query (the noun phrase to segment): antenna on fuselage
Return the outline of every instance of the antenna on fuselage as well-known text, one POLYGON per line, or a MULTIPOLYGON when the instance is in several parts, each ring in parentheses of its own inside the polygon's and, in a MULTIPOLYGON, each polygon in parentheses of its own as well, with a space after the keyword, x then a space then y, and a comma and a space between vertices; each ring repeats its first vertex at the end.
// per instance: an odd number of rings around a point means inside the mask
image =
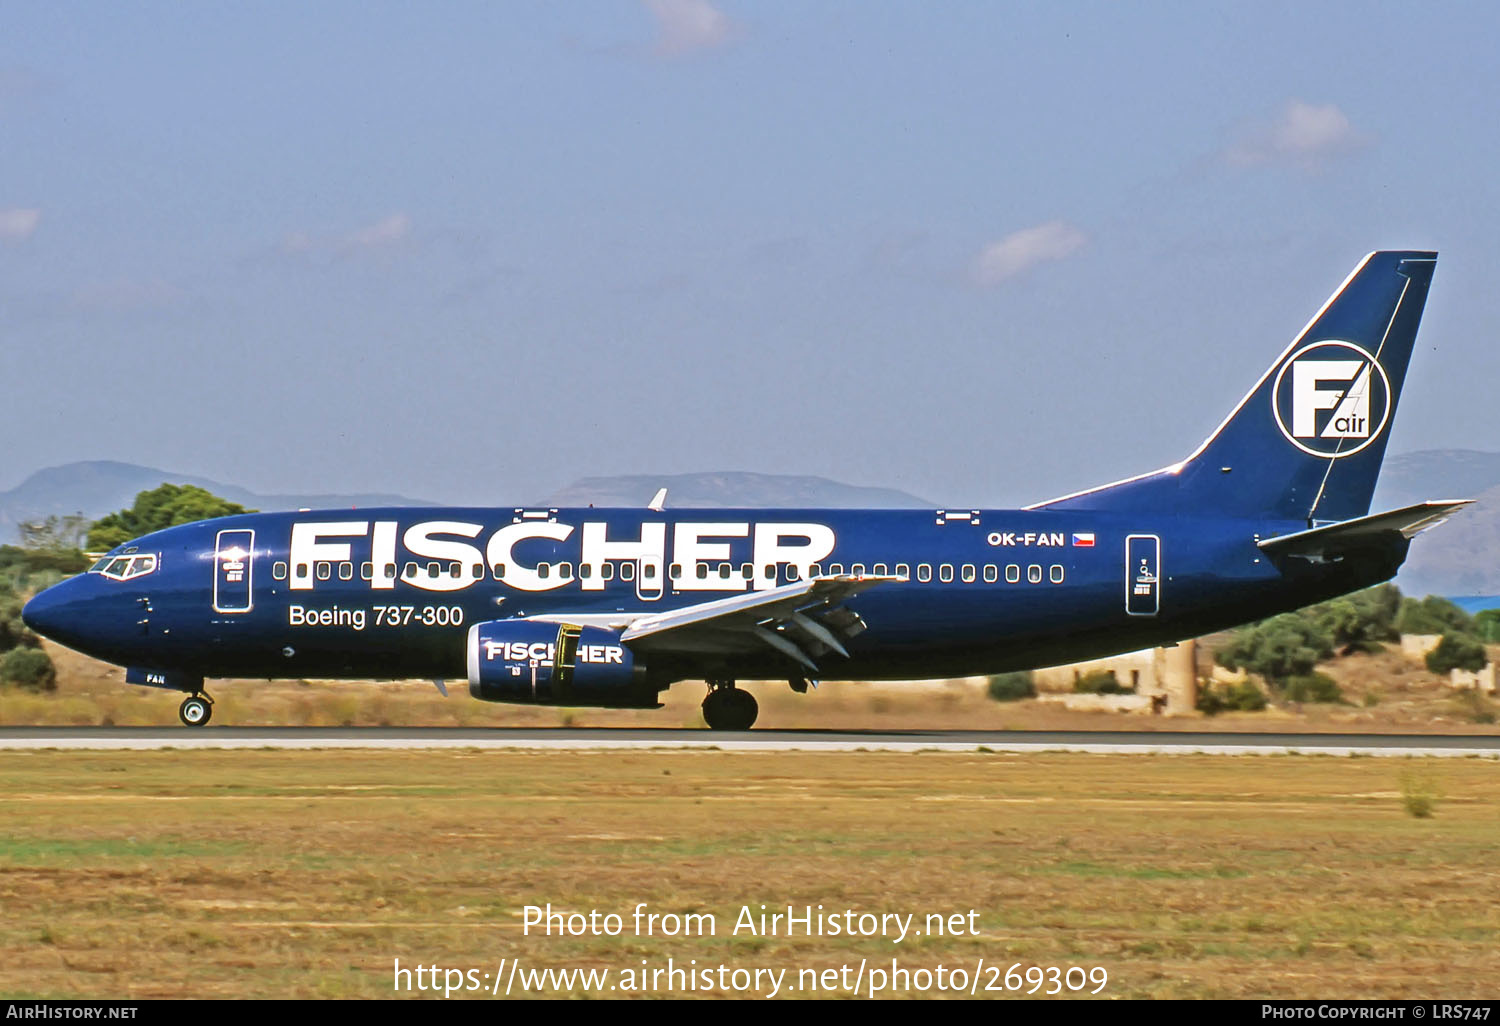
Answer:
POLYGON ((663 510, 668 489, 663 487, 656 492, 654 496, 648 504, 648 510, 659 512, 663 510))

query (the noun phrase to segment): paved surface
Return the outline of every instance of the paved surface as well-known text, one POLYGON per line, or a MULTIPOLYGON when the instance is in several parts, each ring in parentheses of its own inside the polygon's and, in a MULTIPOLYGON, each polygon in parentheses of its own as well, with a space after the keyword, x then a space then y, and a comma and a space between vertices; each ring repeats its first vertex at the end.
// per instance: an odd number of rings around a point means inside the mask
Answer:
POLYGON ((1105 753, 1314 754, 1332 755, 1489 757, 1500 758, 1500 735, 1329 734, 1084 731, 883 731, 763 730, 743 732, 674 729, 546 728, 506 729, 410 728, 218 727, 0 727, 0 749, 89 749, 93 750, 219 748, 323 749, 332 748, 411 749, 460 748, 565 749, 685 749, 839 751, 1067 751, 1105 753))

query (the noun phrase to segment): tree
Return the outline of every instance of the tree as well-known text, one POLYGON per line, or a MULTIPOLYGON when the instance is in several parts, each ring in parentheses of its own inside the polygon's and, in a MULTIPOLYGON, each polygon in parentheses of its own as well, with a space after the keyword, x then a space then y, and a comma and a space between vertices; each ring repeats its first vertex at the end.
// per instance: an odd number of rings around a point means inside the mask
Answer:
POLYGON ((131 508, 107 515, 94 523, 87 534, 87 546, 90 551, 106 551, 125 542, 151 532, 195 521, 250 512, 242 506, 219 497, 198 486, 165 483, 154 490, 140 492, 131 508))
POLYGON ((1434 673, 1445 674, 1455 668, 1473 671, 1481 670, 1488 660, 1484 645, 1471 636, 1456 632, 1445 632, 1437 645, 1426 657, 1426 666, 1434 673))
POLYGON ((1218 662, 1231 670, 1244 669, 1258 674, 1279 687, 1283 687, 1289 678, 1310 673, 1317 662, 1332 655, 1334 639, 1311 618, 1288 612, 1242 629, 1236 633, 1230 644, 1216 654, 1218 662))
POLYGON ((1490 643, 1500 642, 1500 609, 1489 609, 1477 613, 1474 618, 1476 635, 1483 641, 1490 643))
POLYGON ((1456 605, 1443 597, 1430 595, 1421 600, 1407 598, 1402 600, 1396 623, 1397 629, 1404 634, 1440 634, 1452 632, 1472 635, 1475 631, 1473 620, 1456 605))
POLYGON ((1333 644, 1342 656, 1361 651, 1377 651, 1382 642, 1399 640, 1395 623, 1402 601, 1399 589, 1388 583, 1311 607, 1307 612, 1322 631, 1331 636, 1333 644))

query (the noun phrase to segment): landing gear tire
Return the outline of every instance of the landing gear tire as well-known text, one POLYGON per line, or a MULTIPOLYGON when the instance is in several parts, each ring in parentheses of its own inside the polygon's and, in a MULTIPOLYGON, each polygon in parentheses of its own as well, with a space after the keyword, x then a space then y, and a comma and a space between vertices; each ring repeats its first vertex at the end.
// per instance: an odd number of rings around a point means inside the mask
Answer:
POLYGON ((751 728, 758 716, 758 704, 752 694, 731 685, 715 687, 706 697, 702 705, 702 711, 705 721, 711 729, 743 731, 751 728))
POLYGON ((212 703, 206 696, 194 695, 184 699, 179 708, 179 716, 183 724, 190 727, 201 727, 207 724, 211 718, 212 712, 212 703))

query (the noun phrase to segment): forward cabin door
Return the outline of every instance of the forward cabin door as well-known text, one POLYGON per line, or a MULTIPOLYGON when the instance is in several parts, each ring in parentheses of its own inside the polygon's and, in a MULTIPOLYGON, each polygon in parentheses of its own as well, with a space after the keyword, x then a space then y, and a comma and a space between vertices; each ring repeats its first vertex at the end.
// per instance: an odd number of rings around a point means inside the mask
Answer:
POLYGON ((213 600, 213 608, 216 613, 233 615, 249 613, 253 607, 254 567, 254 531, 247 529, 218 531, 216 543, 213 600))

